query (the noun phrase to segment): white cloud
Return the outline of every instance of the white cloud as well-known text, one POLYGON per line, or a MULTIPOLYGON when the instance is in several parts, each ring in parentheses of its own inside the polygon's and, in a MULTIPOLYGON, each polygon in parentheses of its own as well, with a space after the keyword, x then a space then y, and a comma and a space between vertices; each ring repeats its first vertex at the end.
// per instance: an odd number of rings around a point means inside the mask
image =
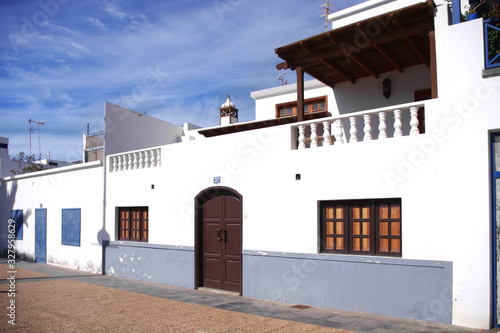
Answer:
POLYGON ((104 6, 103 10, 105 11, 114 17, 121 19, 123 19, 128 16, 125 12, 120 11, 116 5, 112 3, 109 2, 104 6))
POLYGON ((101 21, 96 18, 92 17, 87 17, 85 21, 89 23, 92 26, 96 28, 101 31, 105 31, 108 30, 108 29, 105 24, 104 25, 101 21))

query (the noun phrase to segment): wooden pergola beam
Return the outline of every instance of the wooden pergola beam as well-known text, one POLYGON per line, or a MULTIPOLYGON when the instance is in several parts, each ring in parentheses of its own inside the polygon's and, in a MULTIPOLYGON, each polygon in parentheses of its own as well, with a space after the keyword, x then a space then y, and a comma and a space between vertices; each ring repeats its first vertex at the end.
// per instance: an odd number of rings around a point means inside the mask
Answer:
MULTIPOLYGON (((388 43, 392 41, 422 33, 428 34, 428 32, 432 30, 432 21, 426 21, 410 26, 406 26, 399 29, 381 34, 378 36, 371 38, 369 42, 360 46, 351 45, 347 43, 346 48, 343 48, 344 43, 342 43, 332 50, 323 51, 319 53, 312 55, 303 56, 296 59, 287 61, 288 68, 293 69, 299 65, 304 66, 310 65, 323 59, 329 59, 341 56, 346 56, 349 52, 345 51, 350 49, 348 47, 355 48, 360 51, 378 44, 388 43)), ((283 59, 287 58, 283 52, 282 48, 279 48, 274 51, 283 59)), ((325 39, 330 36, 325 35, 325 39)))
MULTIPOLYGON (((373 46, 390 64, 397 70, 401 73, 403 73, 403 68, 382 46, 378 44, 374 44, 373 46)), ((357 24, 358 30, 368 41, 370 38, 366 32, 366 25, 363 25, 360 23, 357 24)))
MULTIPOLYGON (((405 36, 404 38, 408 44, 415 53, 419 58, 425 65, 426 67, 430 67, 430 60, 425 56, 420 48, 416 43, 411 36, 405 36)), ((403 26, 401 22, 397 16, 393 13, 390 14, 393 24, 398 28, 402 30, 403 26)))
POLYGON ((349 81, 354 84, 356 83, 356 79, 351 75, 346 72, 340 67, 336 65, 331 61, 325 60, 321 60, 322 63, 329 68, 334 71, 348 81, 349 81))

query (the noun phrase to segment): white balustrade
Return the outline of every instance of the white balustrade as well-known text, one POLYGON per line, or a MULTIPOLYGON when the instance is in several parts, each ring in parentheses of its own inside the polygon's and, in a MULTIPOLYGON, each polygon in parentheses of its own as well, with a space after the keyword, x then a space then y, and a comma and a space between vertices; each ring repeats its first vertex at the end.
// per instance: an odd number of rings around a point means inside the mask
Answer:
POLYGON ((411 126, 410 135, 417 135, 420 133, 418 127, 419 123, 418 116, 418 107, 411 107, 410 110, 410 117, 411 115, 410 126, 411 126))
POLYGON ((371 135, 372 130, 371 123, 370 114, 365 114, 364 116, 363 114, 364 124, 364 136, 363 141, 371 141, 372 139, 372 133, 371 135))
POLYGON ((323 146, 329 146, 332 144, 331 142, 330 125, 328 121, 323 121, 323 146))
POLYGON ((156 149, 157 157, 157 166, 161 166, 161 149, 159 148, 156 149))
POLYGON ((357 130, 356 117, 351 116, 350 118, 349 116, 350 126, 350 132, 349 130, 350 135, 350 139, 349 143, 350 143, 358 142, 357 134, 357 130))
POLYGON ((311 133, 310 137, 311 141, 310 148, 314 148, 318 147, 318 139, 317 130, 317 126, 315 123, 311 123, 310 125, 311 133))
POLYGON ((335 122, 335 134, 336 142, 340 144, 344 144, 343 135, 342 120, 340 119, 336 119, 335 122))
POLYGON ((379 117, 379 125, 378 130, 379 128, 379 134, 378 138, 380 139, 384 139, 387 138, 387 134, 386 131, 387 127, 386 123, 385 112, 384 113, 383 111, 378 113, 379 117))
POLYGON ((139 151, 131 152, 115 155, 110 157, 111 168, 110 169, 111 172, 116 172, 149 168, 161 166, 161 148, 154 148, 152 149, 147 149, 139 151))
POLYGON ((299 133, 298 140, 298 149, 305 149, 306 147, 305 142, 305 138, 304 127, 303 125, 299 125, 298 128, 299 133))
POLYGON ((401 110, 397 109, 393 111, 395 120, 394 121, 394 137, 401 137, 403 136, 402 127, 401 114, 401 110))
POLYGON ((298 149, 314 148, 319 147, 322 139, 322 146, 330 146, 334 144, 346 144, 348 139, 344 139, 344 133, 347 132, 347 128, 344 129, 343 123, 349 123, 349 143, 356 143, 360 141, 370 141, 372 140, 386 139, 391 135, 392 139, 408 135, 420 135, 418 115, 419 109, 425 105, 422 101, 393 108, 389 107, 371 111, 359 112, 323 119, 314 120, 307 122, 302 122, 295 126, 298 131, 297 146, 298 149), (358 134, 358 130, 357 125, 360 118, 363 122, 363 134, 358 134), (372 116, 378 116, 378 126, 372 130, 372 116), (318 133, 318 128, 322 125, 323 129, 323 133, 318 133), (311 145, 305 145, 308 141, 311 145))

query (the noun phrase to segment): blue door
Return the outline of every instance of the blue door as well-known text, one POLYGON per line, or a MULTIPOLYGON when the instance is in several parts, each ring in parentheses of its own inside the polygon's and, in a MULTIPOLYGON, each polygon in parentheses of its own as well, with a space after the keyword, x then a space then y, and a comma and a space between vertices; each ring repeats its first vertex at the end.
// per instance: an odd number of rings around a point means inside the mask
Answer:
POLYGON ((47 210, 44 208, 40 209, 36 209, 35 212, 35 261, 41 263, 46 263, 46 239, 47 217, 47 210))

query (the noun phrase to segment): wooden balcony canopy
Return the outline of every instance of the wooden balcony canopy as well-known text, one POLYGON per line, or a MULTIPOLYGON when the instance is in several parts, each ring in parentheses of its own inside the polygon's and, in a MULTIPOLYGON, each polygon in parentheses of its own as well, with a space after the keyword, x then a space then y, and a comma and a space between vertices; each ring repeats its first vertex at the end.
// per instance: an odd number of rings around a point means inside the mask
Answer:
POLYGON ((333 88, 338 83, 347 81, 355 84, 358 79, 371 76, 378 79, 381 73, 397 70, 402 73, 405 68, 423 64, 430 68, 433 55, 432 52, 434 24, 435 3, 431 0, 404 8, 314 36, 276 49, 277 55, 285 61, 276 66, 278 70, 285 69, 300 70, 296 73, 304 72, 333 88))

